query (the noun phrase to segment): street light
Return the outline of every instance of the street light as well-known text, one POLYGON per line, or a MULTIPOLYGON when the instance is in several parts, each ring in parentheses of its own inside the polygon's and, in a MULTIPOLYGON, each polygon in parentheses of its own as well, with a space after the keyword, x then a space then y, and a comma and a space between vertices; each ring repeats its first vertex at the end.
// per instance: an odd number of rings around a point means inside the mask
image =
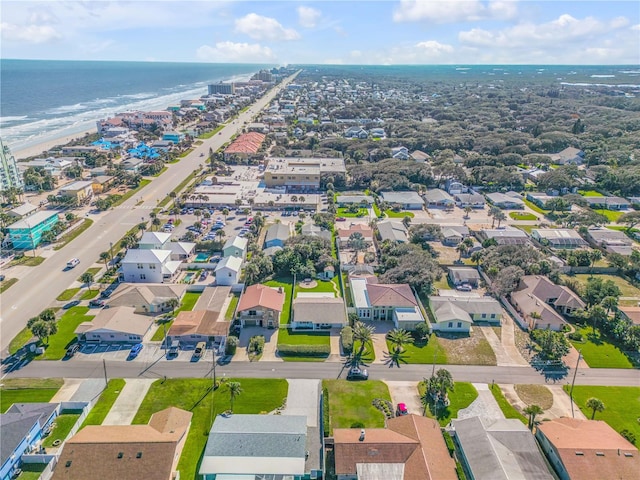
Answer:
POLYGON ((110 252, 111 262, 113 262, 113 257, 114 259, 113 252, 113 242, 110 242, 109 245, 110 245, 109 249, 110 247, 110 252))
POLYGON ((581 349, 577 351, 579 353, 575 368, 573 377, 570 390, 570 396, 571 408, 572 418, 575 418, 574 412, 573 391, 574 386, 578 368, 580 359, 581 359, 581 349))

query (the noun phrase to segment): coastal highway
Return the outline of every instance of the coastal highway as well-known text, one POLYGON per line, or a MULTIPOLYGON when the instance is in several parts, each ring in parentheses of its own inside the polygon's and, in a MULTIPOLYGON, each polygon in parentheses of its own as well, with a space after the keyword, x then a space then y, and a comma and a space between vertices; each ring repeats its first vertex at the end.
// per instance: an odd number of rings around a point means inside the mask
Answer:
MULTIPOLYGON (((153 362, 127 361, 106 361, 83 359, 72 359, 68 361, 34 361, 7 374, 5 378, 39 377, 46 378, 103 378, 105 365, 108 378, 202 378, 211 376, 212 363, 203 360, 197 363, 185 361, 168 361, 162 356, 153 362)), ((263 378, 310 378, 319 379, 346 378, 346 370, 342 363, 330 362, 317 363, 297 362, 234 362, 216 367, 216 376, 263 378)), ((507 367, 464 365, 437 366, 436 368, 446 367, 456 381, 507 384, 545 384, 545 377, 531 367, 507 367)), ((638 386, 640 382, 637 369, 578 369, 575 385, 638 386)), ((380 380, 419 381, 431 375, 432 366, 410 364, 395 368, 376 364, 367 367, 370 379, 380 380)), ((568 370, 567 374, 555 383, 561 385, 569 383, 573 376, 573 370, 568 370)), ((554 384, 550 379, 547 384, 554 384)))
POLYGON ((34 267, 11 288, 1 294, 0 301, 0 356, 6 357, 9 343, 26 325, 28 319, 37 315, 52 304, 57 296, 98 260, 101 252, 109 250, 110 243, 116 244, 128 230, 144 220, 149 220, 150 211, 189 175, 203 163, 208 154, 210 147, 214 152, 225 143, 270 102, 274 96, 297 76, 298 72, 271 89, 212 138, 206 140, 191 153, 177 163, 168 165, 169 169, 132 197, 118 207, 93 217, 94 224, 77 238, 45 260, 40 266, 34 267), (63 271, 68 260, 75 257, 82 261, 75 269, 63 271), (143 204, 135 206, 142 200, 143 204))

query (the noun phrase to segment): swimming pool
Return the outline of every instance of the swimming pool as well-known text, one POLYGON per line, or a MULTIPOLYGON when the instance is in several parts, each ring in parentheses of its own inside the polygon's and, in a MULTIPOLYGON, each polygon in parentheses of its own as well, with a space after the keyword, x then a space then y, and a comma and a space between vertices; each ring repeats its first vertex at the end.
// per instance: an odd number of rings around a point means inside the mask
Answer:
POLYGON ((194 260, 195 262, 200 263, 204 263, 208 261, 209 257, 209 255, 205 253, 201 253, 197 254, 194 260))
POLYGON ((194 272, 188 272, 183 279, 183 282, 186 283, 190 283, 193 281, 195 274, 194 272))

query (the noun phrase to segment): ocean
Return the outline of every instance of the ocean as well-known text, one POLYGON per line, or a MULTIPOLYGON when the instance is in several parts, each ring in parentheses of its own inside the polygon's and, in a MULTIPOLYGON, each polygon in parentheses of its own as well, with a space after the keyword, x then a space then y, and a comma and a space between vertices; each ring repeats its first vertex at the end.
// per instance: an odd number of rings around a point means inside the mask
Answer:
POLYGON ((96 121, 126 110, 145 110, 164 109, 182 99, 197 98, 207 93, 207 85, 221 81, 243 81, 261 69, 272 67, 263 65, 145 62, 46 61, 42 60, 13 60, 1 59, 0 64, 0 137, 14 152, 44 142, 83 132, 94 127, 96 121))

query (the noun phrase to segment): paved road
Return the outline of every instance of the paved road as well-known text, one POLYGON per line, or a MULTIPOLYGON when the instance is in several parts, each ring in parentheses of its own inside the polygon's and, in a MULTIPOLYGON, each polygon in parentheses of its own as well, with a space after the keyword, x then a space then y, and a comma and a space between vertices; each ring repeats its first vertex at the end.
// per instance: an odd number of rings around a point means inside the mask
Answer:
MULTIPOLYGON (((265 378, 320 379, 345 378, 346 374, 340 363, 321 363, 261 362, 233 362, 226 365, 217 365, 216 376, 265 378)), ((167 361, 160 359, 155 362, 106 361, 106 366, 108 378, 161 378, 165 376, 172 378, 202 378, 211 376, 211 362, 167 361)), ((455 380, 482 383, 515 384, 545 384, 545 377, 530 367, 499 367, 456 365, 447 365, 455 380)), ((33 377, 100 378, 104 376, 103 362, 92 360, 72 361, 36 361, 8 374, 7 378, 33 377)), ((640 373, 634 369, 579 369, 576 379, 578 385, 640 386, 640 373)), ((432 365, 405 365, 400 368, 390 368, 384 365, 372 365, 368 367, 370 379, 401 381, 418 381, 431 374, 432 365)), ((571 369, 565 376, 554 383, 560 385, 570 383, 573 374, 571 369)), ((554 384, 550 379, 547 384, 554 384)))
POLYGON ((120 206, 94 219, 94 224, 78 238, 45 260, 41 266, 35 267, 13 287, 2 294, 0 305, 0 356, 5 357, 8 345, 18 332, 24 328, 28 319, 37 315, 51 304, 58 294, 94 263, 98 261, 100 253, 109 249, 109 244, 118 242, 127 231, 143 220, 148 220, 152 209, 187 176, 200 166, 208 155, 209 149, 217 150, 269 103, 281 88, 293 80, 293 75, 268 92, 246 111, 239 114, 238 118, 210 139, 206 140, 178 163, 169 165, 169 171, 154 180, 147 186, 120 206), (68 260, 73 257, 80 258, 81 264, 71 271, 63 271, 68 260), (144 204, 136 206, 142 199, 144 204))

